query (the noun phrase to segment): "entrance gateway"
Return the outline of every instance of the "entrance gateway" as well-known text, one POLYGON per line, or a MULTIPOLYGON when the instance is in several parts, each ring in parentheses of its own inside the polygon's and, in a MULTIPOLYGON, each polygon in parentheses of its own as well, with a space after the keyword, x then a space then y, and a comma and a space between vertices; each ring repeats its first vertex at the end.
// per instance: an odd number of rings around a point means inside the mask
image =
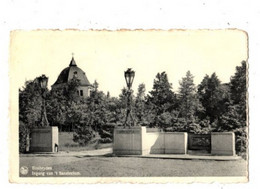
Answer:
POLYGON ((188 150, 198 152, 210 153, 211 151, 211 134, 197 134, 189 133, 188 136, 188 150))

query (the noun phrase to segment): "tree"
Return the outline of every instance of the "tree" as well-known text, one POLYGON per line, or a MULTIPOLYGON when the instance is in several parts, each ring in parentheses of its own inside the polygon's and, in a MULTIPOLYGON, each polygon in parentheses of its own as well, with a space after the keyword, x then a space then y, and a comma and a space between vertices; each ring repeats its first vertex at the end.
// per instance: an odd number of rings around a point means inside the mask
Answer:
POLYGON ((106 97, 104 93, 103 92, 98 90, 98 85, 97 81, 95 81, 94 85, 94 89, 95 90, 91 91, 90 96, 87 100, 88 105, 88 109, 91 111, 92 117, 91 115, 92 120, 92 124, 91 124, 94 130, 98 132, 100 130, 102 130, 102 126, 107 122, 106 101, 106 97))
POLYGON ((75 131, 76 128, 78 124, 81 120, 82 114, 82 110, 79 105, 80 103, 72 101, 71 103, 70 101, 69 107, 67 109, 65 117, 66 117, 65 123, 68 127, 69 125, 69 131, 75 131))
POLYGON ((111 92, 107 91, 107 95, 106 96, 108 100, 110 97, 110 93, 111 92))
POLYGON ((78 121, 79 120, 76 120, 72 119, 77 117, 76 113, 75 104, 79 103, 82 99, 78 94, 78 88, 80 84, 79 80, 75 78, 71 79, 68 83, 61 85, 58 87, 52 89, 50 94, 47 97, 47 105, 46 107, 48 120, 49 120, 51 125, 58 125, 60 130, 72 131, 74 127, 74 123, 78 121))
POLYGON ((247 93, 247 89, 246 72, 247 70, 245 61, 241 61, 241 66, 237 66, 236 69, 235 75, 231 77, 230 82, 231 103, 230 103, 228 107, 228 111, 224 114, 222 115, 219 123, 222 127, 218 130, 225 131, 231 131, 235 133, 236 135, 236 148, 237 152, 242 153, 246 152, 247 148, 247 98, 246 100, 247 93))
POLYGON ((247 94, 246 71, 246 63, 247 62, 243 61, 241 62, 241 66, 237 66, 235 75, 231 77, 230 85, 231 93, 231 98, 233 102, 233 105, 238 105, 237 110, 239 114, 240 116, 241 114, 240 120, 243 125, 246 125, 246 114, 247 94))
MULTIPOLYGON (((181 82, 180 80, 179 97, 179 117, 183 118, 185 120, 184 122, 184 126, 185 130, 189 132, 192 130, 195 131, 191 127, 195 125, 196 119, 196 115, 195 115, 197 111, 202 111, 202 106, 200 102, 196 93, 196 88, 194 83, 193 82, 193 77, 189 70, 186 74, 186 77, 182 78, 181 82)), ((197 123, 196 128, 199 129, 199 125, 197 123)))
POLYGON ((201 115, 201 120, 205 119, 208 117, 210 121, 210 123, 212 123, 217 120, 219 120, 220 116, 227 111, 227 107, 229 102, 229 87, 225 85, 221 85, 221 83, 215 73, 213 73, 210 78, 207 74, 204 78, 201 83, 198 87, 198 93, 200 101, 205 109, 205 113, 201 115))
POLYGON ((47 117, 50 124, 50 125, 54 125, 59 127, 60 130, 63 130, 63 126, 65 125, 66 118, 66 114, 68 107, 66 106, 68 106, 66 97, 62 94, 64 94, 63 88, 55 88, 57 89, 52 89, 46 99, 46 105, 47 117))
POLYGON ((97 92, 98 90, 99 84, 95 79, 93 86, 93 92, 97 92))
POLYGON ((79 103, 74 107, 76 112, 79 112, 77 119, 78 118, 74 125, 75 127, 73 135, 73 141, 78 143, 83 146, 88 144, 90 142, 96 137, 96 133, 98 133, 92 128, 93 120, 93 116, 91 111, 87 103, 79 103))
POLYGON ((63 93, 64 91, 63 95, 67 98, 66 99, 68 102, 69 103, 77 101, 81 100, 80 99, 80 95, 79 97, 77 90, 78 92, 78 88, 80 84, 80 80, 74 77, 75 78, 73 78, 64 85, 66 86, 63 86, 63 93))
POLYGON ((231 105, 229 106, 228 107, 228 111, 223 114, 220 118, 218 123, 219 123, 218 131, 220 132, 227 131, 233 131, 237 129, 238 128, 242 128, 243 126, 240 121, 241 115, 239 113, 238 108, 240 108, 236 105, 231 105))
POLYGON ((121 94, 119 94, 120 108, 126 109, 127 103, 127 89, 125 87, 121 90, 121 94))
POLYGON ((90 92, 90 97, 85 100, 80 102, 80 104, 77 104, 78 109, 81 114, 79 117, 79 119, 76 124, 76 127, 74 135, 74 141, 79 143, 82 144, 88 144, 92 139, 98 141, 103 141, 104 137, 107 142, 111 142, 112 140, 112 133, 111 129, 108 129, 108 127, 110 112, 107 111, 107 104, 108 98, 103 92, 98 90, 98 84, 96 80, 94 84, 94 89, 90 92))
POLYGON ((106 110, 107 110, 107 114, 108 124, 112 126, 118 125, 116 126, 122 126, 125 116, 125 108, 122 107, 122 103, 119 99, 115 97, 110 97, 112 98, 107 99, 106 110))
POLYGON ((146 84, 142 83, 140 85, 139 83, 137 94, 136 99, 143 100, 144 100, 145 96, 145 90, 146 92, 145 85, 146 84))
POLYGON ((155 79, 154 82, 152 91, 150 91, 147 97, 147 101, 148 105, 151 109, 150 113, 154 114, 154 119, 150 121, 150 126, 159 126, 159 116, 164 113, 166 112, 170 112, 176 108, 176 96, 172 90, 172 85, 168 80, 167 74, 164 72, 157 74, 155 79))
POLYGON ((134 116, 135 114, 136 120, 138 125, 146 125, 147 123, 146 116, 145 97, 145 84, 141 83, 138 87, 137 95, 135 99, 134 116))
POLYGON ((37 77, 35 80, 31 81, 27 81, 26 80, 25 85, 26 86, 21 89, 19 89, 19 148, 20 152, 24 152, 29 150, 29 136, 33 128, 40 127, 41 125, 42 100, 41 89, 39 84, 37 81, 37 77))

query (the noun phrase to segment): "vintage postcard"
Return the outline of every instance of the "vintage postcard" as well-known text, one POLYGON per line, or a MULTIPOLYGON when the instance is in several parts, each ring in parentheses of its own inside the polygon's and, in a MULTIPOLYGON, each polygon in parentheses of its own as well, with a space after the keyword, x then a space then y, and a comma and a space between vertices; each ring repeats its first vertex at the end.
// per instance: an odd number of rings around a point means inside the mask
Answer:
POLYGON ((121 183, 215 182, 230 183, 248 181, 248 110, 247 92, 248 84, 248 37, 246 32, 238 29, 208 30, 119 30, 115 31, 99 30, 82 31, 78 30, 44 30, 26 31, 18 30, 10 32, 10 60, 9 64, 10 88, 10 163, 9 182, 18 183, 121 183))

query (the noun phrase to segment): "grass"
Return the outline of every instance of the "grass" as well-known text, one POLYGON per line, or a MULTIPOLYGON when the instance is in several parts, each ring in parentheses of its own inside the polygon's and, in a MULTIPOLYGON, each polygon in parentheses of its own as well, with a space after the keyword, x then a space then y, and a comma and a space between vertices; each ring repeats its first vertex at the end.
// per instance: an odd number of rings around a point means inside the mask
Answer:
POLYGON ((92 143, 85 146, 81 146, 77 143, 73 141, 73 132, 60 132, 59 135, 59 151, 84 151, 98 149, 107 148, 112 147, 112 143, 105 143, 105 144, 94 142, 96 143, 92 143))
POLYGON ((115 157, 111 158, 91 158, 82 160, 68 164, 59 165, 55 165, 53 169, 74 170, 79 171, 82 175, 91 177, 95 176, 98 177, 107 176, 111 177, 115 176, 116 177, 147 177, 152 176, 156 177, 165 176, 246 176, 246 167, 243 161, 230 161, 226 162, 222 161, 213 161, 179 160, 152 159, 134 158, 122 158, 115 157))

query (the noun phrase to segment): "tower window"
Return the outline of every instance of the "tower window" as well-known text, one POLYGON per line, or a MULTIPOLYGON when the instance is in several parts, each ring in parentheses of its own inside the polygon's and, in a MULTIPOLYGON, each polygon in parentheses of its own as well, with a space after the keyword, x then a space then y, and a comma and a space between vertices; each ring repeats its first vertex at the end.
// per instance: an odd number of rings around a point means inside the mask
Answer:
POLYGON ((83 96, 83 90, 80 90, 80 96, 83 96))
POLYGON ((77 71, 74 72, 74 77, 77 77, 77 71))

